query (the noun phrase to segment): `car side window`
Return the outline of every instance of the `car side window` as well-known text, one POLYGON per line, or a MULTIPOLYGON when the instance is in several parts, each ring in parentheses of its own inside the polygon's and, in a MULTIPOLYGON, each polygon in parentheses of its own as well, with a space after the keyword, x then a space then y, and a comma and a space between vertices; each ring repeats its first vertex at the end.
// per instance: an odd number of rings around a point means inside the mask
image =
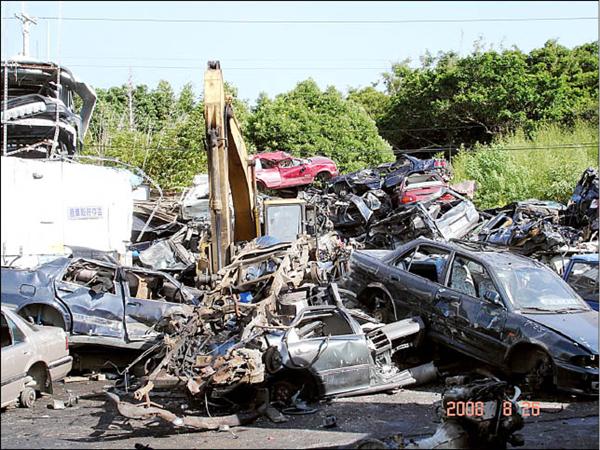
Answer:
POLYGON ((585 263, 575 262, 569 275, 567 281, 574 289, 576 292, 584 298, 589 298, 598 297, 599 290, 598 277, 598 266, 585 263))
POLYGON ((290 168, 294 166, 293 161, 294 160, 288 159, 280 162, 279 165, 280 168, 290 168))
POLYGON ((12 345, 12 336, 6 319, 3 312, 0 317, 0 333, 1 347, 4 348, 12 345))
POLYGON ((500 295, 496 287, 494 282, 485 267, 479 263, 464 257, 457 255, 452 264, 450 276, 448 283, 448 287, 467 295, 485 300, 486 291, 492 294, 500 295))
POLYGON ((76 261, 68 267, 62 280, 66 282, 86 287, 97 293, 106 293, 115 294, 115 270, 111 268, 98 265, 88 261, 76 261))
POLYGON ((25 340, 25 334, 21 330, 15 323, 14 321, 7 317, 2 314, 2 347, 6 346, 5 345, 5 341, 9 343, 6 345, 12 345, 24 342, 25 340), (5 328, 8 335, 8 341, 6 341, 5 328))
POLYGON ((420 245, 415 249, 413 249, 403 255, 397 260, 395 265, 399 268, 437 283, 443 284, 443 276, 445 267, 450 255, 449 251, 431 246, 427 245, 420 245))
POLYGON ((354 334, 352 327, 345 317, 336 311, 313 315, 309 315, 294 327, 291 332, 294 339, 302 340, 307 339, 322 338, 334 336, 342 336, 354 334))

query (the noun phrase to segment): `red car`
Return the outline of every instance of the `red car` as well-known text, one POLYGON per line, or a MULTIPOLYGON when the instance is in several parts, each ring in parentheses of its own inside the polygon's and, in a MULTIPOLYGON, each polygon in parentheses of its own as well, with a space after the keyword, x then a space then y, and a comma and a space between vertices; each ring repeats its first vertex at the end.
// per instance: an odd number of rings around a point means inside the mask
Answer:
MULTIPOLYGON (((417 172, 407 176, 396 189, 394 200, 394 204, 404 204, 428 200, 441 191, 449 186, 443 177, 433 172, 429 173, 417 172)), ((447 194, 440 198, 440 201, 445 201, 452 200, 452 197, 447 194)))
POLYGON ((307 159, 296 158, 285 152, 281 151, 275 152, 267 152, 254 155, 257 184, 259 188, 278 189, 288 188, 310 184, 317 180, 324 181, 339 174, 336 164, 330 159, 325 157, 319 156, 307 159))

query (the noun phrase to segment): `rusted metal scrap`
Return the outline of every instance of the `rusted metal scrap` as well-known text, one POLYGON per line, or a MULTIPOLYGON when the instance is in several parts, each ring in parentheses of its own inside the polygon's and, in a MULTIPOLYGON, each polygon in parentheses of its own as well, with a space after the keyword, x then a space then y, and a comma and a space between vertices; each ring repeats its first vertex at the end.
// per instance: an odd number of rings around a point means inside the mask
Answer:
MULTIPOLYGON (((218 272, 220 280, 213 289, 204 295, 202 302, 187 319, 181 318, 180 331, 164 336, 164 345, 145 360, 148 375, 144 376, 133 398, 143 402, 137 405, 112 397, 122 415, 132 418, 159 417, 171 423, 203 429, 212 429, 224 424, 233 426, 262 414, 278 422, 285 419, 268 405, 269 400, 261 400, 266 390, 278 388, 279 393, 285 387, 278 383, 283 377, 295 382, 307 375, 295 365, 292 373, 272 364, 277 341, 286 342, 280 350, 288 354, 297 330, 299 317, 303 317, 302 326, 320 326, 323 342, 313 353, 314 364, 313 376, 316 385, 323 384, 323 373, 317 369, 330 368, 325 391, 317 393, 317 398, 390 390, 417 381, 409 371, 400 371, 393 367, 391 357, 395 351, 411 347, 421 339, 422 327, 417 319, 386 325, 361 313, 345 309, 336 285, 329 278, 329 273, 343 268, 338 261, 347 257, 347 249, 333 233, 316 238, 304 236, 291 243, 278 243, 260 238, 250 242, 234 255, 231 263, 218 272), (241 411, 252 410, 252 414, 229 416, 228 422, 208 420, 204 417, 182 418, 150 401, 152 389, 177 388, 185 390, 191 403, 199 408, 218 407, 241 411), (336 350, 348 349, 346 361, 340 363, 336 350), (347 376, 355 366, 360 369, 355 376, 347 376), (335 260, 319 261, 319 255, 335 260), (302 315, 300 311, 311 311, 312 316, 302 315), (334 379, 336 372, 341 374, 337 383, 334 379)), ((298 391, 291 382, 292 395, 298 391)), ((303 359, 296 355, 292 360, 297 362, 303 359)), ((285 366, 287 358, 280 358, 285 366)), ((306 361, 308 370, 312 362, 306 361)))
POLYGON ((125 401, 120 400, 119 396, 113 393, 107 392, 106 394, 108 398, 116 407, 121 416, 131 419, 145 420, 157 417, 177 427, 185 427, 203 430, 215 430, 225 426, 237 426, 246 424, 252 422, 262 415, 267 413, 268 406, 265 400, 267 398, 263 393, 263 401, 254 409, 247 412, 215 417, 187 416, 179 416, 165 409, 155 406, 147 406, 143 404, 136 405, 125 401))

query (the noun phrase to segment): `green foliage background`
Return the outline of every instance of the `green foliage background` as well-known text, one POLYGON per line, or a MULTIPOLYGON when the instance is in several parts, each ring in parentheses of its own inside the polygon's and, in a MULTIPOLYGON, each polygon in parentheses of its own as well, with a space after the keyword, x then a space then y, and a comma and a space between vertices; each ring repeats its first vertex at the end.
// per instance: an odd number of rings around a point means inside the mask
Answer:
POLYGON ((309 157, 317 154, 330 157, 336 162, 341 171, 352 171, 394 160, 390 146, 379 135, 375 123, 361 107, 352 101, 345 100, 335 88, 331 87, 322 92, 313 80, 308 80, 298 84, 292 91, 279 95, 273 100, 263 95, 259 100, 249 122, 247 137, 262 151, 284 150, 301 157, 309 157))
MULTIPOLYGON (((226 92, 234 97, 235 111, 250 151, 284 150, 301 157, 320 155, 332 157, 344 173, 393 160, 392 149, 428 149, 458 152, 451 160, 458 180, 475 179, 479 186, 475 201, 481 208, 493 207, 515 200, 533 197, 566 201, 581 173, 587 166, 598 166, 598 42, 593 42, 570 49, 549 40, 543 47, 525 53, 516 48, 496 50, 477 41, 472 52, 462 58, 454 52, 423 55, 418 67, 411 66, 408 61, 399 62, 368 87, 352 88, 344 95, 331 86, 322 91, 312 79, 300 82, 291 90, 271 98, 262 93, 252 109, 247 101, 239 99, 236 87, 226 84, 226 92)), ((141 168, 165 189, 180 189, 189 185, 194 175, 206 171, 202 96, 188 83, 177 94, 164 79, 154 89, 144 85, 132 86, 133 119, 130 123, 127 85, 97 90, 98 101, 84 147, 84 154, 116 158, 141 168)))

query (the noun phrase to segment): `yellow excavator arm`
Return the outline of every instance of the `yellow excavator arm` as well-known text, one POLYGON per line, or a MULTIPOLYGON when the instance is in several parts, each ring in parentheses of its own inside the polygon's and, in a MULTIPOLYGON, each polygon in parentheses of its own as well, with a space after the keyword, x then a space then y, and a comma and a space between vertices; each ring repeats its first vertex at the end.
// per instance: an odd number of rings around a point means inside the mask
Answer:
POLYGON ((231 98, 225 98, 223 78, 219 61, 210 61, 205 72, 204 85, 204 111, 206 131, 206 149, 208 154, 209 202, 211 225, 211 265, 213 274, 229 263, 231 255, 231 249, 234 242, 254 239, 259 235, 260 223, 256 206, 256 185, 239 125, 234 115, 231 98))

